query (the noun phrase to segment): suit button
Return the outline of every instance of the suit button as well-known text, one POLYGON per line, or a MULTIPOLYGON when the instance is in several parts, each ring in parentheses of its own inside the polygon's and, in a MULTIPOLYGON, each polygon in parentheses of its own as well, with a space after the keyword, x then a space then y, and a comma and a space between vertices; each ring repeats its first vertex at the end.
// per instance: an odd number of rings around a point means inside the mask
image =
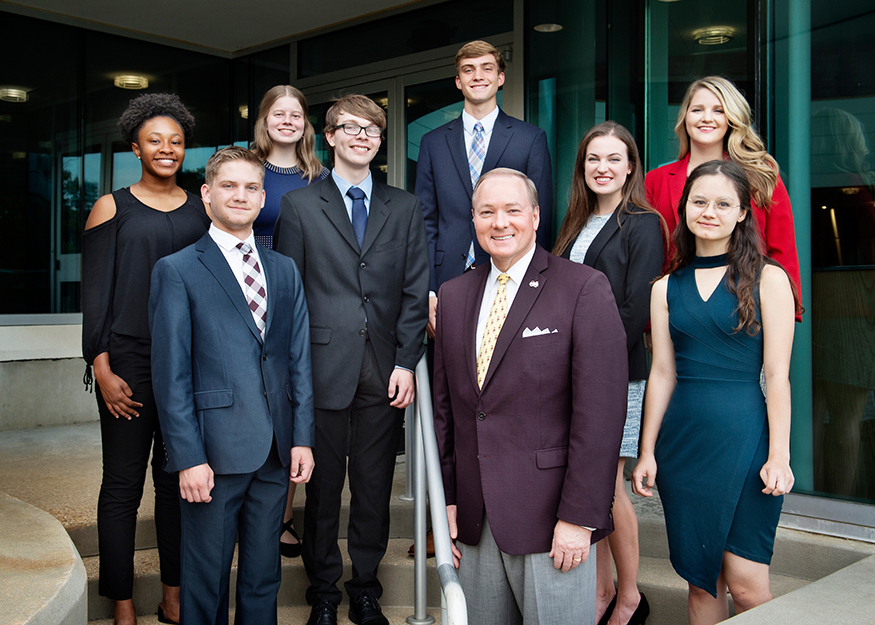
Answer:
POLYGON ((370 300, 369 296, 365 296, 364 295, 363 300, 367 304, 370 300))
POLYGON ((360 269, 364 270, 367 266, 368 265, 364 262, 361 262, 360 265, 360 269))
POLYGON ((264 392, 263 394, 266 399, 268 396, 267 392, 264 392))
POLYGON ((267 355, 263 355, 262 357, 263 361, 267 361, 268 360, 268 356, 267 355))
POLYGON ((479 412, 477 417, 479 418, 477 419, 482 421, 485 420, 486 416, 487 415, 483 412, 479 412))
POLYGON ((365 337, 366 335, 366 330, 362 329, 361 329, 359 333, 361 337, 365 337))

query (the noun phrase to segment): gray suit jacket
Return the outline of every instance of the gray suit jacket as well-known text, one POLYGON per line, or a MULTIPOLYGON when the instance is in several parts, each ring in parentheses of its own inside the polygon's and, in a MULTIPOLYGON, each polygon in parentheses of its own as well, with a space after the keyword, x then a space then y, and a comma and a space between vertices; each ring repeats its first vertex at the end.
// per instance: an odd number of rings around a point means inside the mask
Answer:
POLYGON ((310 314, 310 329, 315 405, 319 409, 338 410, 351 405, 357 386, 367 338, 371 341, 376 354, 381 376, 386 383, 396 366, 413 370, 423 351, 424 332, 428 314, 427 305, 429 274, 425 231, 419 201, 411 194, 375 181, 363 245, 360 249, 341 195, 333 179, 329 178, 290 192, 282 198, 280 215, 274 230, 274 249, 294 259, 302 275, 310 314))

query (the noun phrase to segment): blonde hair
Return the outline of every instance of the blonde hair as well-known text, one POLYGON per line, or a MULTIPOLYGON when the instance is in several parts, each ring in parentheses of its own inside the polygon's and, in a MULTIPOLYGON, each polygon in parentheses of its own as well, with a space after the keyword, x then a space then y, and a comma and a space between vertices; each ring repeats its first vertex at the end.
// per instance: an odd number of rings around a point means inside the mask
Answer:
POLYGON ((233 145, 217 150, 208 160, 205 169, 205 184, 211 187, 222 165, 232 161, 239 160, 253 165, 260 176, 260 180, 263 184, 264 176, 264 166, 261 160, 249 150, 243 147, 233 145))
POLYGON ((462 63, 466 59, 472 59, 487 55, 493 55, 496 65, 500 73, 504 73, 506 69, 506 64, 504 59, 500 53, 492 44, 480 40, 476 40, 466 44, 459 49, 456 55, 455 60, 456 76, 460 75, 462 63))
POLYGON ((309 182, 317 180, 322 173, 323 165, 315 154, 315 131, 309 119, 309 109, 304 95, 297 89, 289 85, 277 85, 266 92, 259 106, 258 115, 255 125, 254 140, 250 148, 255 155, 262 161, 266 161, 269 155, 273 145, 267 130, 267 119, 273 106, 278 99, 285 96, 291 97, 298 101, 303 111, 304 117, 304 129, 302 138, 298 141, 295 147, 300 169, 309 182))
POLYGON ((768 209, 777 180, 779 168, 774 158, 766 152, 764 143, 752 125, 752 118, 750 106, 734 84, 727 79, 717 76, 709 76, 693 82, 687 90, 679 110, 677 122, 674 129, 679 141, 679 160, 683 159, 690 151, 690 140, 686 128, 685 119, 693 98, 700 89, 707 89, 719 99, 724 109, 729 128, 724 139, 724 148, 732 161, 742 166, 750 182, 753 201, 760 207, 768 209))

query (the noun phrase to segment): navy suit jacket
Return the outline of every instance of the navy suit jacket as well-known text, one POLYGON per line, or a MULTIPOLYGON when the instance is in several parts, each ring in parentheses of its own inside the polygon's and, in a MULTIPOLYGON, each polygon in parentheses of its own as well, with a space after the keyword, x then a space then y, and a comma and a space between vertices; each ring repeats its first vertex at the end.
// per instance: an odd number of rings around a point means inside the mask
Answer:
POLYGON ((490 264, 485 264, 442 286, 438 298, 434 383, 435 425, 447 504, 457 504, 458 540, 474 546, 479 540, 484 509, 498 547, 507 554, 548 553, 557 519, 594 528, 592 543, 613 531, 611 509, 627 401, 627 356, 625 334, 608 281, 599 271, 551 255, 539 246, 534 255, 499 334, 482 389, 476 384, 476 327, 490 264))
POLYGON ((242 290, 220 248, 207 232, 198 242, 158 261, 153 269, 149 313, 152 336, 152 372, 155 397, 166 448, 166 471, 176 471, 207 463, 218 474, 252 473, 264 464, 275 438, 283 467, 289 465, 291 446, 313 446, 315 439, 308 314, 301 278, 292 260, 259 246, 258 251, 267 286, 267 321, 264 341, 260 336, 242 290))
MULTIPOLYGON (((445 282, 464 273, 467 252, 473 239, 476 265, 488 264, 489 256, 482 249, 477 241, 472 220, 472 188, 467 154, 465 148, 462 116, 428 133, 422 138, 417 168, 415 194, 421 202, 424 215, 431 269, 430 289, 435 292, 445 282)), ((499 110, 481 173, 502 167, 509 168, 525 173, 534 183, 539 195, 540 219, 537 240, 542 247, 550 249, 552 240, 552 216, 553 200, 552 167, 545 133, 542 129, 512 117, 499 110)))
POLYGON ((311 318, 310 334, 316 408, 339 411, 351 404, 357 390, 367 337, 373 346, 380 372, 387 386, 395 366, 413 371, 424 350, 423 341, 428 315, 428 259, 422 215, 417 199, 411 193, 374 181, 363 245, 359 247, 343 200, 333 178, 330 177, 284 195, 273 237, 274 250, 293 258, 302 275, 311 318))

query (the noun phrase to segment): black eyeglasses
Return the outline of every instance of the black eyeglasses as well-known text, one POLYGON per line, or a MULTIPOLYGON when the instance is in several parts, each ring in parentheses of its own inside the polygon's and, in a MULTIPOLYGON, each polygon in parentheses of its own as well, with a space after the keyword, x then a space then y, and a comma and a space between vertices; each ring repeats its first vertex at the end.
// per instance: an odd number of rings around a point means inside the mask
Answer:
POLYGON ((354 123, 345 123, 343 124, 339 124, 335 126, 335 130, 342 129, 346 135, 357 136, 364 130, 366 135, 373 138, 380 137, 382 133, 382 129, 378 126, 374 125, 363 127, 354 123))

